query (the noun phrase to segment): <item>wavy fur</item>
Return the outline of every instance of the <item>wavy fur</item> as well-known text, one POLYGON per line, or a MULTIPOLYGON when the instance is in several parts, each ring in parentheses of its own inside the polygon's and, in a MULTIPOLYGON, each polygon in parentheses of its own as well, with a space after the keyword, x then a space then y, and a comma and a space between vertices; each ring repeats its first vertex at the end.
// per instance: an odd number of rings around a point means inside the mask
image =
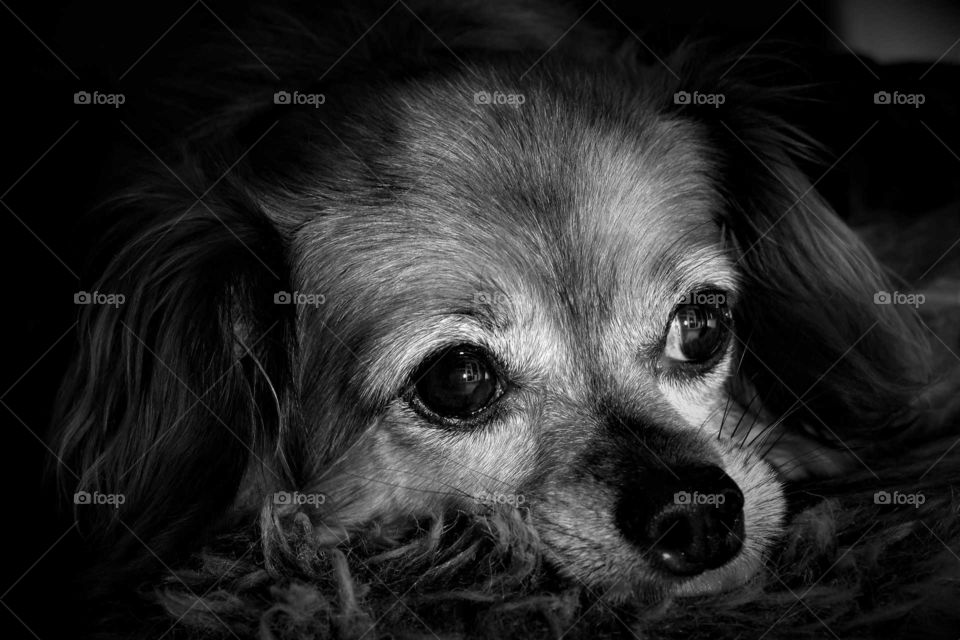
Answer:
MULTIPOLYGON (((352 229, 335 206, 375 211, 423 188, 447 188, 425 160, 474 155, 495 135, 532 146, 521 125, 538 110, 491 119, 490 129, 458 145, 424 147, 420 165, 393 153, 402 132, 389 125, 399 116, 455 122, 441 96, 429 115, 385 104, 376 92, 400 82, 420 92, 419 79, 449 73, 465 58, 472 78, 529 93, 610 105, 605 112, 574 111, 579 123, 604 131, 665 120, 706 154, 701 172, 722 205, 713 216, 724 233, 726 257, 737 266, 741 302, 735 311, 738 362, 719 431, 740 413, 748 414, 743 428, 763 453, 785 447, 782 470, 799 478, 883 463, 883 456, 916 433, 938 433, 953 422, 916 402, 938 375, 927 366, 928 343, 915 316, 872 302, 875 292, 894 288, 884 269, 814 191, 795 163, 809 152, 801 136, 774 116, 754 85, 725 77, 693 47, 667 61, 680 77, 639 62, 636 47, 611 47, 592 29, 568 35, 536 74, 507 83, 483 65, 523 69, 504 54, 520 52, 533 62, 563 36, 571 15, 539 3, 499 3, 497 10, 479 2, 452 12, 445 5, 398 7, 389 28, 370 34, 348 58, 337 57, 387 5, 375 3, 333 20, 330 40, 314 31, 310 10, 260 16, 245 37, 283 80, 280 87, 265 69, 234 65, 230 46, 205 54, 227 65, 216 86, 179 80, 176 104, 217 104, 211 117, 173 114, 183 142, 165 155, 173 171, 148 172, 106 205, 102 226, 109 232, 90 289, 127 295, 122 307, 82 307, 79 352, 63 385, 54 426, 55 451, 68 468, 82 471, 79 483, 63 481, 64 490, 125 494, 123 510, 75 509, 93 550, 90 598, 97 601, 175 566, 157 600, 192 633, 215 633, 224 621, 242 637, 360 637, 360 628, 401 623, 386 594, 396 592, 413 609, 431 599, 482 605, 487 617, 536 609, 553 635, 571 621, 584 592, 560 578, 529 512, 444 509, 411 513, 400 492, 388 494, 398 513, 372 516, 357 492, 349 508, 329 519, 271 504, 272 491, 322 486, 331 493, 354 491, 343 462, 384 400, 354 390, 360 376, 347 354, 369 355, 364 337, 395 321, 388 308, 330 337, 343 318, 271 303, 275 294, 342 278, 356 267, 318 249, 317 219, 344 226, 341 242, 396 247, 395 227, 352 229), (271 97, 283 85, 344 92, 356 98, 349 109, 332 105, 320 127, 303 112, 281 116, 271 97), (723 93, 728 102, 713 113, 676 106, 671 96, 684 89, 723 93), (184 559, 210 541, 197 569, 181 569, 184 559), (353 115, 358 103, 369 108, 370 122, 362 124, 353 115), (214 549, 248 544, 249 555, 214 549), (395 39, 407 37, 404 56, 395 56, 395 39), (334 130, 349 131, 348 152, 334 130), (815 451, 796 447, 797 439, 815 443, 815 451), (435 35, 422 30, 421 20, 435 26, 435 35)), ((806 510, 792 525, 779 565, 764 576, 795 577, 831 557, 815 515, 832 503, 806 510)), ((751 584, 714 602, 782 603, 785 593, 751 584)), ((660 607, 638 614, 642 628, 671 618, 670 597, 659 594, 660 607)), ((876 549, 895 544, 906 522, 891 518, 876 549)), ((822 592, 824 608, 847 607, 839 587, 822 592)), ((377 308, 356 285, 348 304, 377 308)), ((847 514, 830 512, 838 530, 848 530, 847 514)), ((853 616, 862 627, 886 620, 853 616)), ((939 531, 955 540, 955 522, 939 531)), ((544 173, 564 167, 544 161, 544 173)))

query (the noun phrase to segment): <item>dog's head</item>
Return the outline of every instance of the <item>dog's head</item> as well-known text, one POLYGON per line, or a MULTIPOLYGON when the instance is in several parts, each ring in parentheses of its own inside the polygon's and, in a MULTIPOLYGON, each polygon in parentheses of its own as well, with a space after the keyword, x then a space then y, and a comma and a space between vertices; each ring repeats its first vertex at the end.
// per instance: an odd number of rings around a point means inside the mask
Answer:
POLYGON ((612 61, 598 70, 561 56, 532 67, 497 58, 386 83, 347 79, 326 86, 324 108, 278 106, 162 175, 120 199, 126 218, 97 290, 125 293, 123 306, 83 308, 84 345, 62 403, 59 449, 64 462, 82 476, 81 489, 125 494, 124 507, 93 518, 122 558, 143 543, 162 556, 227 514, 246 513, 279 499, 307 512, 319 531, 439 513, 517 507, 527 511, 548 558, 565 574, 616 598, 643 589, 696 594, 748 580, 775 539, 786 507, 779 478, 841 464, 841 455, 799 459, 795 432, 815 431, 841 448, 885 429, 922 374, 906 322, 872 297, 884 287, 879 266, 794 166, 786 127, 753 106, 750 88, 717 82, 718 72, 682 73, 612 61), (688 89, 725 96, 723 108, 685 104, 674 95, 688 89))

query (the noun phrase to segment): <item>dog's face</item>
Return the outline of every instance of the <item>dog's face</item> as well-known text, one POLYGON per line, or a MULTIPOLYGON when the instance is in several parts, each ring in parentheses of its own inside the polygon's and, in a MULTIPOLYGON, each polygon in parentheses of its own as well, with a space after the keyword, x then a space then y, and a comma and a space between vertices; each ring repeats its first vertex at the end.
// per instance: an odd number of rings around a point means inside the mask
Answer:
MULTIPOLYGON (((740 292, 737 263, 720 225, 721 199, 711 171, 711 151, 699 128, 690 121, 657 114, 641 99, 627 102, 624 116, 604 116, 611 104, 575 99, 535 82, 523 88, 523 107, 474 105, 475 83, 466 78, 397 87, 383 102, 403 106, 390 114, 393 139, 387 146, 372 139, 346 138, 330 165, 349 165, 353 149, 378 148, 380 163, 355 167, 347 183, 389 182, 389 198, 373 189, 329 198, 324 212, 299 225, 291 243, 297 291, 323 295, 323 304, 302 306, 298 318, 304 352, 304 393, 313 447, 327 461, 304 490, 327 497, 314 514, 319 527, 459 509, 469 511, 500 506, 529 508, 534 523, 561 570, 603 592, 626 593, 641 585, 695 592, 737 584, 754 571, 780 522, 784 504, 773 473, 762 460, 732 444, 728 385, 737 353, 733 314, 740 292), (348 425, 356 437, 347 447, 331 447, 329 425, 348 425)), ((378 136, 381 129, 362 122, 354 129, 378 136)), ((505 86, 495 75, 488 86, 505 86)))
POLYGON ((150 176, 116 199, 115 248, 94 288, 126 295, 122 308, 83 308, 81 350, 59 400, 57 458, 81 479, 67 488, 125 493, 124 514, 84 510, 84 526, 99 533, 107 567, 134 575, 146 563, 194 548, 198 533, 219 532, 225 515, 264 512, 263 525, 280 527, 291 511, 307 512, 318 535, 453 512, 472 514, 519 507, 542 542, 539 549, 564 575, 611 599, 644 593, 696 594, 728 588, 749 579, 776 538, 785 509, 779 478, 838 469, 828 443, 866 441, 895 424, 926 376, 915 330, 894 307, 873 304, 874 293, 891 288, 868 251, 817 196, 790 158, 791 130, 754 107, 751 87, 723 83, 728 111, 715 115, 672 104, 673 91, 726 76, 710 68, 678 77, 634 64, 579 66, 575 60, 542 61, 531 74, 515 63, 487 60, 484 64, 374 83, 353 76, 327 86, 325 108, 280 106, 234 128, 187 155, 172 175, 150 176), (291 490, 324 498, 278 506, 273 492, 291 490), (504 104, 483 104, 478 93, 515 95, 504 104), (831 438, 805 440, 808 430, 831 438))

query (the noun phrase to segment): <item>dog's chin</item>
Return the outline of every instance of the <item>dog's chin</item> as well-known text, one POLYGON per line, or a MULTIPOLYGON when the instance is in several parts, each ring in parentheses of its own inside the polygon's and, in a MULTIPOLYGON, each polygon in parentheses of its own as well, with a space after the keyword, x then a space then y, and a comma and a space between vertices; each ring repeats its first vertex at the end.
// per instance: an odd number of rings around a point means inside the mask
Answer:
POLYGON ((635 561, 624 567, 599 575, 595 572, 581 572, 576 559, 553 556, 559 571, 574 583, 583 586, 598 599, 614 604, 630 602, 650 602, 672 597, 687 597, 721 593, 737 589, 757 577, 764 565, 762 552, 758 552, 754 544, 745 547, 738 555, 723 566, 692 576, 678 577, 654 570, 637 554, 635 561))
POLYGON ((763 566, 763 561, 760 555, 746 552, 742 552, 728 563, 720 567, 676 583, 669 588, 670 594, 680 596, 692 596, 715 593, 733 590, 749 582, 759 573, 763 566))

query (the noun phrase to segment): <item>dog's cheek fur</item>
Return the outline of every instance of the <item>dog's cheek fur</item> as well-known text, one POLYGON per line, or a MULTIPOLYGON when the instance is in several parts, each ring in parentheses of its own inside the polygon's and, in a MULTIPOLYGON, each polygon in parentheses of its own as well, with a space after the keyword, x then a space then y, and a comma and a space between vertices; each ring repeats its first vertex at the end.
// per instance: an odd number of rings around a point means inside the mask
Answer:
POLYGON ((374 520, 390 521, 441 514, 452 511, 474 512, 492 506, 526 500, 522 483, 533 474, 537 446, 535 429, 525 415, 515 415, 489 427, 457 432, 428 424, 406 407, 394 406, 352 445, 346 454, 327 467, 308 485, 309 491, 324 495, 326 500, 316 513, 320 528, 334 523, 340 526, 359 528, 374 520))
MULTIPOLYGON (((687 424, 703 428, 709 433, 714 433, 708 425, 713 418, 723 418, 725 412, 729 410, 729 405, 725 382, 731 374, 734 355, 732 349, 723 358, 714 369, 708 372, 701 378, 688 381, 662 380, 659 386, 664 396, 678 414, 682 416, 687 424)), ((717 433, 723 425, 723 420, 715 421, 718 426, 717 433)))
POLYGON ((562 574, 576 582, 584 584, 598 595, 608 594, 611 599, 624 592, 647 589, 651 598, 658 596, 662 591, 656 580, 634 549, 629 546, 616 529, 611 516, 616 500, 615 491, 606 484, 590 477, 574 481, 560 477, 543 486, 532 509, 533 522, 545 546, 546 558, 556 566, 562 574))

